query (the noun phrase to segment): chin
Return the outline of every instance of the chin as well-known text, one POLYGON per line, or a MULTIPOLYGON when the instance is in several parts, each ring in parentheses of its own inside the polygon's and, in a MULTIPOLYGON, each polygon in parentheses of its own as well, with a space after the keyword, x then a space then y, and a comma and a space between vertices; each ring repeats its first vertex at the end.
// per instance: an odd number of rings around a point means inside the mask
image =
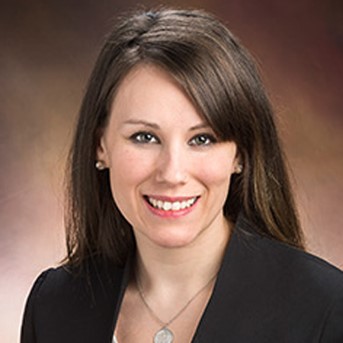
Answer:
POLYGON ((149 237, 150 240, 155 244, 161 247, 166 248, 172 249, 173 248, 180 248, 188 246, 193 243, 196 239, 197 235, 195 233, 183 232, 174 232, 168 231, 170 232, 164 232, 159 235, 154 235, 153 237, 149 237))

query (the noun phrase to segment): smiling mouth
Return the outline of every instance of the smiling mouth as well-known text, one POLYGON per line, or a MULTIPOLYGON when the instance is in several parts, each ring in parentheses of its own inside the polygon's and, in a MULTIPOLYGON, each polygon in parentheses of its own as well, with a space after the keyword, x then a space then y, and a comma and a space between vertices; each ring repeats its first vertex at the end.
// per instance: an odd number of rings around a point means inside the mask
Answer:
POLYGON ((163 200, 148 196, 144 196, 145 199, 153 208, 164 211, 178 211, 187 209, 193 206, 196 202, 200 196, 196 196, 191 198, 187 198, 183 200, 173 201, 169 201, 163 200))

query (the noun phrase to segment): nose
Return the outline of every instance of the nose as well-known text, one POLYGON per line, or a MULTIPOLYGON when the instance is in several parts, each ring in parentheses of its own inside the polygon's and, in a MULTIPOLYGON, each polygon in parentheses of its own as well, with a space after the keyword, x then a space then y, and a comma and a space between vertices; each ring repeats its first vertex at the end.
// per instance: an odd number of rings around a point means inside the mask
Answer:
POLYGON ((187 154, 184 147, 177 146, 171 147, 165 147, 161 150, 157 165, 156 176, 156 181, 167 184, 172 185, 179 185, 184 184, 188 181, 187 154))

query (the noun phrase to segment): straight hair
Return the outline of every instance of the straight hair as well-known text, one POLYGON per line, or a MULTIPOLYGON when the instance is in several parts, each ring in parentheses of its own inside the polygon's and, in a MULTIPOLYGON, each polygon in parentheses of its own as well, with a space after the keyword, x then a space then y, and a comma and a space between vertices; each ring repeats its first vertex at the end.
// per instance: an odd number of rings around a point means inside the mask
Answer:
POLYGON ((120 18, 107 38, 95 64, 82 103, 70 153, 67 173, 66 218, 67 264, 80 265, 89 257, 100 257, 110 260, 119 266, 124 264, 128 255, 135 245, 132 229, 117 207, 111 194, 108 170, 100 171, 95 169, 96 154, 101 132, 107 125, 111 105, 122 80, 136 66, 147 63, 161 67, 177 81, 206 121, 222 141, 232 141, 236 143, 243 173, 232 175, 230 189, 224 207, 224 215, 234 223, 241 212, 253 224, 259 233, 303 250, 303 237, 298 219, 284 157, 277 131, 271 106, 252 58, 236 37, 215 16, 200 10, 180 10, 163 8, 148 11, 136 11, 120 18))

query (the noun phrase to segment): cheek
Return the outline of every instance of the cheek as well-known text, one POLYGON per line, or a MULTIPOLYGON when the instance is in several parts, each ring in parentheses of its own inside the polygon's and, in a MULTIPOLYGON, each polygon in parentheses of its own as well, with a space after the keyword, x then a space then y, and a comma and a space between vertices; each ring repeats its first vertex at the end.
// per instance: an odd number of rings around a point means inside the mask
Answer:
POLYGON ((231 175, 229 171, 220 170, 213 168, 207 169, 201 174, 201 180, 207 189, 211 197, 216 197, 217 201, 221 202, 226 198, 229 191, 231 175))
POLYGON ((220 156, 214 156, 210 159, 201 163, 198 168, 199 173, 199 177, 203 180, 203 182, 209 185, 218 186, 224 186, 228 188, 230 182, 231 174, 233 173, 234 165, 233 167, 234 158, 226 156, 218 155, 220 156))
POLYGON ((150 157, 143 154, 136 150, 130 149, 121 149, 116 151, 111 155, 110 160, 110 175, 112 191, 116 193, 120 192, 130 192, 134 186, 139 184, 141 182, 148 176, 151 171, 152 162, 150 157))
POLYGON ((110 182, 111 190, 114 201, 123 215, 132 226, 134 224, 132 220, 135 216, 134 215, 137 211, 136 202, 137 188, 147 177, 149 173, 149 160, 146 158, 142 158, 143 155, 129 149, 122 149, 120 150, 112 151, 110 159, 110 182))

